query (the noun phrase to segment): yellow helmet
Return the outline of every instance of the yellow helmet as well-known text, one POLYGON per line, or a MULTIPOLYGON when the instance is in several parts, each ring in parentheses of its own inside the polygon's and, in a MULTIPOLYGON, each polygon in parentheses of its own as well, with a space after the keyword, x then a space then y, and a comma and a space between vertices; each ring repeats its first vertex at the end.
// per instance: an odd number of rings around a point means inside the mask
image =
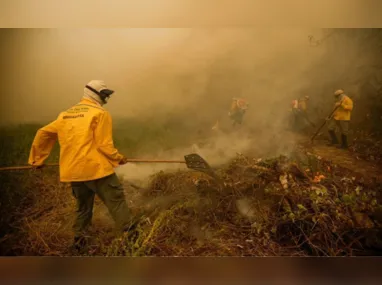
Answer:
POLYGON ((334 92, 335 97, 336 96, 338 96, 344 93, 345 92, 341 89, 340 89, 334 92))

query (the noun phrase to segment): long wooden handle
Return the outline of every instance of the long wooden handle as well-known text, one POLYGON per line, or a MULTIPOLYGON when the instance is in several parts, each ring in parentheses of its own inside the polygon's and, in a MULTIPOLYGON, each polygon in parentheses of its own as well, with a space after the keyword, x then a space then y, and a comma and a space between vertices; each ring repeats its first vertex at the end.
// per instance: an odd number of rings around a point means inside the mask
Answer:
POLYGON ((140 163, 138 162, 145 163, 186 163, 186 161, 180 160, 156 160, 140 159, 128 159, 127 162, 140 163))
MULTIPOLYGON (((325 121, 318 129, 315 134, 311 137, 311 141, 313 142, 314 138, 317 136, 320 131, 325 125, 327 123, 326 119, 325 121)), ((343 101, 342 99, 340 103, 337 107, 335 107, 328 117, 328 118, 332 119, 331 118, 335 112, 341 105, 343 101)))
POLYGON ((314 138, 318 135, 321 130, 325 125, 327 122, 325 121, 318 129, 315 134, 311 137, 311 141, 313 142, 314 138))
MULTIPOLYGON (((13 166, 11 167, 2 167, 1 166, 0 171, 7 170, 22 170, 31 169, 34 167, 30 166, 13 166)), ((50 164, 46 164, 43 166, 59 166, 59 164, 57 163, 54 163, 50 164)))
MULTIPOLYGON (((138 163, 186 163, 186 161, 176 160, 157 160, 139 159, 128 159, 127 162, 138 163)), ((24 170, 31 169, 34 167, 30 166, 14 166, 10 167, 0 167, 0 171, 11 170, 24 170)), ((54 163, 50 164, 46 164, 43 166, 59 166, 59 164, 57 163, 54 163)))

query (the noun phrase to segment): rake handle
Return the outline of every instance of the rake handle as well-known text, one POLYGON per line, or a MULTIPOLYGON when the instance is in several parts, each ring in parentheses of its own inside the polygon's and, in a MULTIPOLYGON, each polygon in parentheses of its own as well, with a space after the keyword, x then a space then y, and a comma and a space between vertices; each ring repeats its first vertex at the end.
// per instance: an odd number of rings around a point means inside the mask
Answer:
MULTIPOLYGON (((313 142, 313 141, 317 135, 318 135, 322 128, 326 125, 327 121, 326 119, 325 122, 320 126, 316 132, 311 138, 311 142, 313 142)), ((333 110, 328 117, 329 118, 331 119, 336 110, 340 107, 343 101, 344 100, 341 100, 339 105, 333 109, 333 110)))
POLYGON ((151 163, 186 163, 186 161, 182 160, 154 160, 138 159, 128 159, 127 162, 134 162, 151 163))
MULTIPOLYGON (((1 166, 0 171, 7 170, 22 170, 31 169, 34 167, 30 166, 13 166, 11 167, 2 167, 1 166)), ((51 164, 46 164, 43 166, 59 166, 59 164, 58 163, 55 163, 51 164)))
MULTIPOLYGON (((176 160, 155 160, 137 159, 130 159, 126 162, 139 163, 186 163, 186 161, 176 160)), ((0 171, 11 170, 24 170, 31 169, 34 167, 30 166, 14 166, 10 167, 0 167, 0 171)), ((59 166, 59 164, 57 163, 53 163, 51 164, 45 164, 44 167, 49 166, 59 166)))

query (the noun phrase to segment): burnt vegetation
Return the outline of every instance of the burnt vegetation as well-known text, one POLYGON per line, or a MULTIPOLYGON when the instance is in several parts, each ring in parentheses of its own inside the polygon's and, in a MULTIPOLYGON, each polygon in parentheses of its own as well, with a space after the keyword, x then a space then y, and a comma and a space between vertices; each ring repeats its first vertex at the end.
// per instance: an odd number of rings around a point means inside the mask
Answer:
MULTIPOLYGON (((307 90, 301 90, 301 95, 309 94, 311 101, 311 119, 319 123, 329 113, 333 103, 330 95, 336 88, 344 88, 354 101, 355 108, 352 117, 352 131, 350 135, 350 149, 347 155, 357 161, 364 161, 378 169, 372 173, 356 171, 363 166, 353 163, 352 167, 344 166, 330 155, 320 156, 298 140, 292 142, 293 147, 282 155, 269 149, 271 145, 281 145, 283 141, 270 139, 259 152, 256 138, 262 137, 272 123, 268 117, 264 125, 250 120, 250 112, 256 112, 256 106, 251 105, 241 131, 251 134, 254 151, 240 153, 214 168, 218 180, 204 173, 187 170, 161 171, 150 177, 146 185, 136 184, 123 177, 128 203, 134 213, 146 213, 135 232, 122 237, 113 231, 113 223, 101 201, 96 200, 88 248, 84 252, 74 253, 69 250, 72 240, 71 229, 75 205, 69 185, 59 182, 57 169, 46 168, 40 171, 14 171, 0 172, 0 249, 2 255, 16 255, 169 256, 350 256, 381 255, 382 249, 381 163, 382 143, 382 29, 328 29, 323 37, 308 36, 307 43, 313 49, 326 48, 323 58, 305 73, 306 77, 317 79, 305 85, 307 90), (329 74, 322 72, 331 69, 329 74)), ((133 157, 188 146, 198 141, 213 141, 215 136, 208 131, 217 119, 208 113, 210 106, 202 103, 195 100, 193 107, 173 111, 157 118, 153 115, 144 119, 115 120, 114 134, 116 147, 133 157), (200 116, 189 116, 195 110, 199 110, 200 116)), ((0 128, 0 166, 25 165, 33 137, 40 124, 0 128)), ((220 81, 234 73, 223 58, 210 64, 222 68, 220 73, 211 71, 211 80, 208 87, 213 91, 220 81)), ((58 146, 56 146, 48 162, 58 161, 58 146)), ((214 108, 223 108, 227 105, 221 99, 214 108)), ((236 136, 235 131, 227 127, 224 131, 236 136)), ((323 132, 317 139, 318 143, 326 138, 323 132)), ((313 131, 307 127, 306 135, 313 131)), ((216 100, 217 93, 209 99, 216 100)))

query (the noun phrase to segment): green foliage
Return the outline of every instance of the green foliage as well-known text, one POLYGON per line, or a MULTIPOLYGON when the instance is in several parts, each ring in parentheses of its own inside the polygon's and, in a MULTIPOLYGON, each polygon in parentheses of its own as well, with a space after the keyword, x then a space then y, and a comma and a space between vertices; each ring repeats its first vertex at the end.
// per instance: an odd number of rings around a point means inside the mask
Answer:
POLYGON ((196 130, 190 127, 187 128, 180 122, 169 121, 165 122, 153 119, 147 120, 136 118, 129 119, 122 119, 116 122, 113 129, 115 146, 127 155, 135 155, 151 153, 161 150, 171 149, 177 147, 187 144, 194 136, 196 130))
MULTIPOLYGON (((160 150, 164 150, 173 148, 188 144, 195 137, 196 129, 191 126, 184 125, 176 118, 166 121, 155 120, 155 119, 146 120, 135 118, 123 119, 115 120, 113 128, 113 133, 115 146, 122 152, 129 156, 133 156, 150 153, 154 153, 160 150)), ((0 166, 4 166, 23 165, 27 164, 30 150, 34 137, 37 131, 43 125, 31 124, 25 124, 16 126, 0 128, 0 166)), ((59 146, 57 142, 47 162, 57 162, 59 158, 59 146)))
MULTIPOLYGON (((30 148, 32 144, 35 135, 37 131, 41 126, 37 125, 30 125, 26 124, 24 125, 19 125, 15 127, 2 127, 0 130, 0 165, 2 166, 23 165, 27 164, 29 155, 30 148)), ((58 160, 59 150, 58 146, 56 146, 52 152, 51 156, 47 162, 56 161, 58 160)))

